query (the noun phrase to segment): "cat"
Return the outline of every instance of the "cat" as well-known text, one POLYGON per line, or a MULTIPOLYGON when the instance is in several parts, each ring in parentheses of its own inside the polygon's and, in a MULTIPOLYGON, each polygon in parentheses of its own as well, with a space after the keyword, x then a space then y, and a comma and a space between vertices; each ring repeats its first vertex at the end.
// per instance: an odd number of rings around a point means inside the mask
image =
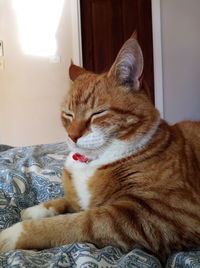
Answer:
POLYGON ((14 249, 43 249, 76 242, 90 242, 101 248, 107 245, 114 245, 126 252, 130 251, 136 244, 152 253, 164 262, 171 253, 199 246, 200 240, 200 122, 182 122, 171 126, 165 121, 161 119, 158 111, 153 105, 144 91, 140 80, 143 70, 143 55, 138 42, 134 36, 127 40, 119 52, 111 68, 107 73, 95 74, 71 63, 69 74, 73 84, 62 106, 61 118, 68 136, 67 141, 70 151, 66 159, 62 180, 66 196, 25 209, 22 213, 22 221, 2 231, 0 235, 0 251, 4 252, 14 249))

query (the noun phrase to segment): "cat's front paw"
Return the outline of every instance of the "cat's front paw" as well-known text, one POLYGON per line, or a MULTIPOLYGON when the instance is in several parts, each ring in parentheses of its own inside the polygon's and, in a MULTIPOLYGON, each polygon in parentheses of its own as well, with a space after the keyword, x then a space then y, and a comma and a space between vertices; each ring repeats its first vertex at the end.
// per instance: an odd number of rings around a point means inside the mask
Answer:
POLYGON ((0 252, 5 253, 3 252, 8 252, 8 251, 16 249, 17 241, 18 243, 19 238, 23 231, 23 226, 21 222, 17 223, 12 226, 2 231, 1 230, 0 237, 0 252))
POLYGON ((40 204, 35 206, 22 210, 21 215, 21 219, 24 220, 38 219, 48 217, 52 217, 56 215, 57 215, 56 211, 51 207, 47 209, 43 204, 40 204))

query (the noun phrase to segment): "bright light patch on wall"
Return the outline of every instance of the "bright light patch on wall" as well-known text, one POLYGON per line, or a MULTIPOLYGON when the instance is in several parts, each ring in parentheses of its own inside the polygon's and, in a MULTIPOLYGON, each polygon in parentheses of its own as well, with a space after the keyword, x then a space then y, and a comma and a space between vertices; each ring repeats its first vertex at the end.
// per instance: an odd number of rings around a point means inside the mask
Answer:
POLYGON ((25 54, 36 56, 40 56, 47 57, 52 56, 56 53, 57 47, 56 37, 56 33, 59 23, 63 7, 64 0, 13 0, 13 6, 16 13, 19 30, 19 36, 21 45, 23 50, 25 54))

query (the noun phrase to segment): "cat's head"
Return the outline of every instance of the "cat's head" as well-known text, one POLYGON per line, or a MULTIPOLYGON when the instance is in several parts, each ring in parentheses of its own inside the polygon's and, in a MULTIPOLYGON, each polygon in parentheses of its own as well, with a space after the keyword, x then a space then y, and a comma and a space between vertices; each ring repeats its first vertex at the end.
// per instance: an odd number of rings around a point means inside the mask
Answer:
POLYGON ((72 151, 91 157, 95 157, 104 151, 112 142, 117 141, 132 142, 135 144, 151 131, 157 123, 159 119, 159 113, 153 106, 151 102, 141 89, 140 84, 140 80, 143 70, 143 57, 141 49, 136 39, 130 38, 123 46, 118 54, 114 63, 108 72, 100 75, 95 74, 73 64, 70 65, 69 74, 73 84, 62 107, 62 112, 61 116, 63 124, 66 129, 68 136, 68 143, 72 151))

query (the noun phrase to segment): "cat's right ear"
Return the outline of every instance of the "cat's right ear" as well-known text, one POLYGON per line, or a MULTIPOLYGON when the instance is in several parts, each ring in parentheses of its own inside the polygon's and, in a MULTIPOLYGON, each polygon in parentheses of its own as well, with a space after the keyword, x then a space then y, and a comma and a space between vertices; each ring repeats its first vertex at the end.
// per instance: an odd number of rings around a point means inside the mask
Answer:
POLYGON ((85 70, 85 69, 81 67, 76 65, 71 61, 71 64, 69 68, 69 76, 72 81, 73 81, 79 76, 87 72, 87 70, 85 70))
POLYGON ((143 55, 140 47, 137 40, 136 39, 136 33, 135 33, 130 37, 132 38, 128 39, 122 47, 117 56, 116 59, 108 73, 108 77, 112 77, 116 82, 118 85, 126 87, 132 90, 138 91, 140 88, 140 78, 142 74, 143 70, 143 55))

